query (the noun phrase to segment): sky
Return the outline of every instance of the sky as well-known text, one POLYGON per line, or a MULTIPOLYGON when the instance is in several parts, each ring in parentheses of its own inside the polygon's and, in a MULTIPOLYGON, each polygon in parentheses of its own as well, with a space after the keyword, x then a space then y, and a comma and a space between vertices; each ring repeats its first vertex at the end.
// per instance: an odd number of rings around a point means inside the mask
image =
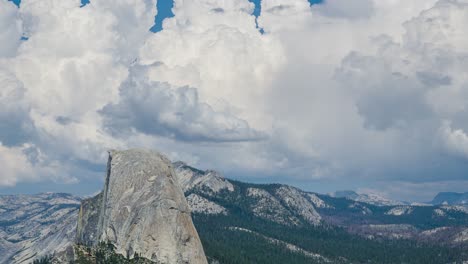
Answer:
POLYGON ((320 193, 346 189, 379 194, 392 199, 412 201, 428 201, 440 191, 468 192, 468 36, 465 31, 468 20, 468 0, 333 0, 319 1, 297 0, 181 0, 167 1, 141 0, 91 1, 71 0, 26 0, 13 2, 0 0, 0 193, 7 194, 53 191, 89 195, 102 188, 108 149, 147 148, 163 152, 173 161, 182 160, 195 167, 220 171, 228 178, 257 183, 284 183, 320 193))

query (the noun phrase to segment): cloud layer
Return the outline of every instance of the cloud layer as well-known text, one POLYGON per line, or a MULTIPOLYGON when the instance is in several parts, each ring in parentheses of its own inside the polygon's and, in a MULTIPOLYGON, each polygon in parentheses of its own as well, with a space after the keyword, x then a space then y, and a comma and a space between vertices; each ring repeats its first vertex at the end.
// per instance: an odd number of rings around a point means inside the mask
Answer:
POLYGON ((156 33, 149 32, 157 12, 155 0, 93 1, 82 7, 80 0, 22 0, 20 8, 5 0, 0 1, 0 166, 6 168, 1 175, 0 186, 13 186, 18 183, 36 181, 79 182, 94 175, 94 166, 105 162, 106 148, 149 147, 166 152, 174 159, 184 159, 198 166, 217 168, 234 177, 263 179, 267 178, 291 183, 316 182, 320 191, 320 182, 357 182, 364 188, 386 189, 392 197, 399 195, 398 188, 383 188, 382 182, 407 188, 420 189, 417 185, 440 186, 441 190, 468 185, 466 174, 468 154, 468 75, 468 37, 463 33, 468 20, 468 2, 461 0, 416 0, 412 1, 366 0, 349 3, 344 0, 330 0, 312 7, 307 0, 262 0, 259 18, 253 15, 255 5, 248 1, 174 0, 173 17, 163 20, 163 29, 156 33))
POLYGON ((265 135, 250 128, 246 121, 240 119, 228 112, 216 112, 210 105, 200 102, 197 89, 186 86, 173 88, 167 83, 154 82, 148 80, 146 67, 136 66, 131 69, 127 80, 123 82, 120 88, 120 102, 106 105, 100 112, 104 117, 103 125, 113 134, 117 136, 134 132, 166 137, 176 140, 201 142, 205 141, 214 142, 225 142, 252 141, 264 139, 265 135))

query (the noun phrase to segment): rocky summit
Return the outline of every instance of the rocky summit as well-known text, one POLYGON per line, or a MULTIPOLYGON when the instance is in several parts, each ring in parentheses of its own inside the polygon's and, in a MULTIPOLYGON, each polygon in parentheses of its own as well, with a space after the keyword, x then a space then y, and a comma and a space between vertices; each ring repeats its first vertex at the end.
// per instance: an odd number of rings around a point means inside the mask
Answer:
POLYGON ((158 263, 207 263, 203 248, 191 218, 190 210, 185 199, 184 194, 177 181, 171 162, 161 154, 143 150, 127 150, 125 151, 110 151, 105 186, 103 192, 92 198, 83 201, 79 213, 77 232, 77 243, 89 246, 95 246, 101 241, 111 242, 115 247, 115 253, 130 257, 136 255, 158 263))

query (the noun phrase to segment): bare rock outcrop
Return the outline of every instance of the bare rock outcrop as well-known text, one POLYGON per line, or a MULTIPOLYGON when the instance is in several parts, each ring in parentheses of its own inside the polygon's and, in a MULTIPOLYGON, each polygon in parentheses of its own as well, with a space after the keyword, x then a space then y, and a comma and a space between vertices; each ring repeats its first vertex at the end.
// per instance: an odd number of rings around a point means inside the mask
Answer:
POLYGON ((192 167, 183 162, 180 161, 173 163, 175 170, 177 179, 183 191, 185 192, 189 190, 198 189, 204 193, 208 195, 216 194, 223 190, 230 192, 234 191, 234 187, 232 183, 228 180, 223 177, 220 173, 212 170, 203 171, 192 167))
POLYGON ((95 245, 100 241, 108 241, 115 245, 116 253, 131 257, 136 253, 140 256, 158 263, 207 263, 203 248, 191 218, 190 211, 181 188, 178 183, 171 162, 161 154, 144 150, 128 150, 124 151, 110 151, 106 182, 103 192, 94 198, 84 201, 80 209, 77 233, 77 242, 87 245, 95 245))

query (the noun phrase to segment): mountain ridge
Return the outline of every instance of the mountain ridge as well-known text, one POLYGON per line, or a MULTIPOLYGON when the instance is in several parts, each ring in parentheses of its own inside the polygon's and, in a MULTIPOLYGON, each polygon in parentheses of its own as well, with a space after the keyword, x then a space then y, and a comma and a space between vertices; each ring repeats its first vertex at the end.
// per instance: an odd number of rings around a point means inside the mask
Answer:
POLYGON ((430 203, 430 204, 437 205, 441 204, 452 205, 468 205, 468 192, 463 193, 451 192, 439 192, 433 199, 430 203))
POLYGON ((354 191, 346 190, 342 191, 337 191, 328 195, 340 198, 346 198, 354 201, 363 202, 370 204, 381 206, 385 206, 404 205, 410 204, 408 202, 391 200, 375 193, 358 193, 354 191))
MULTIPOLYGON (((282 184, 255 184, 227 179, 221 173, 211 170, 201 170, 181 162, 170 163, 167 159, 157 170, 165 166, 173 175, 167 178, 170 184, 177 185, 185 200, 207 257, 211 263, 284 263, 292 260, 296 263, 356 263, 367 262, 382 263, 385 257, 378 254, 385 249, 393 261, 399 262, 412 259, 414 263, 444 263, 440 260, 466 261, 468 249, 468 210, 465 206, 433 205, 418 206, 405 204, 391 205, 369 203, 356 199, 344 198, 304 191, 298 188, 282 184)), ((17 263, 36 258, 57 244, 53 237, 67 238, 65 245, 76 241, 84 245, 94 245, 100 240, 104 224, 100 220, 101 210, 99 205, 104 203, 104 191, 93 197, 83 199, 64 194, 43 194, 29 197, 24 195, 0 196, 0 212, 4 213, 0 219, 0 256, 6 256, 17 263), (41 217, 49 212, 58 216, 36 225, 36 241, 30 241, 34 234, 16 241, 18 234, 23 231, 25 220, 14 213, 33 207, 38 204, 45 208, 38 213, 41 217), (79 226, 75 236, 70 238, 66 231, 71 225, 65 225, 54 233, 46 232, 65 216, 66 211, 79 226), (17 204, 13 208, 7 204, 17 204), (8 199, 18 200, 11 203, 8 199)), ((141 163, 137 159, 125 164, 115 159, 114 173, 139 176, 141 163)), ((127 214, 125 205, 120 203, 122 197, 133 197, 134 193, 127 184, 118 183, 111 186, 127 186, 118 191, 113 203, 121 204, 115 215, 127 214)), ((122 246, 117 253, 130 256, 134 253, 141 253, 135 248, 129 251, 122 246)), ((147 186, 133 186, 144 193, 147 186)), ((108 231, 107 239, 120 231, 108 231)), ((140 179, 146 183, 153 176, 149 175, 140 179)), ((61 257, 67 258, 66 251, 61 257)))

